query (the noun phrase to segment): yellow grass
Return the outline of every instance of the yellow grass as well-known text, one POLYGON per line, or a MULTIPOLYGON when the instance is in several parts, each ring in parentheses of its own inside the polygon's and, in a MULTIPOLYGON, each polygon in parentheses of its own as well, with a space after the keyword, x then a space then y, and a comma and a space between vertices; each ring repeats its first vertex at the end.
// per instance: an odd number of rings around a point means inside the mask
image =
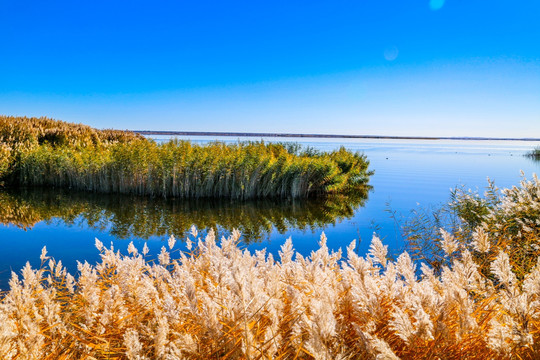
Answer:
MULTIPOLYGON (((347 249, 344 260, 340 252, 329 252, 323 234, 319 249, 306 258, 295 254, 290 240, 281 247, 279 262, 263 250, 252 254, 237 247, 239 232, 217 245, 212 233, 203 240, 197 238, 194 230, 195 249, 189 254, 181 253, 178 259, 170 260, 177 252, 163 248, 156 262, 146 260, 147 249, 137 249, 130 243, 128 257, 105 247, 96 239, 96 245, 101 252, 101 260, 97 265, 79 264, 78 276, 74 278, 58 263, 42 254, 43 266, 35 271, 28 265, 22 270, 22 278, 14 274, 8 292, 0 302, 0 359, 301 359, 536 359, 540 353, 540 263, 525 275, 523 282, 518 283, 510 268, 507 255, 502 251, 490 264, 494 277, 484 277, 470 252, 466 250, 437 276, 424 264, 419 271, 405 252, 394 263, 387 260, 386 247, 374 237, 368 257, 359 257, 354 250, 354 241, 347 249)), ((174 249, 175 241, 172 237, 167 247, 174 249)))

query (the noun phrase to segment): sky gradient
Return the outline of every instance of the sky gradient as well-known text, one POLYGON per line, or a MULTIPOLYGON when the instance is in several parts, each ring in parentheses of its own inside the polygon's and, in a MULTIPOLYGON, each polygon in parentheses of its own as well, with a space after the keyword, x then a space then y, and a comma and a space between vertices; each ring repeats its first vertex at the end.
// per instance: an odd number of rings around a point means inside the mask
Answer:
POLYGON ((384 0, 330 1, 215 2, 201 1, 0 1, 0 114, 11 115, 43 116, 105 128, 161 130, 311 133, 420 136, 540 137, 540 2, 536 0, 498 1, 456 0, 388 1, 384 0))

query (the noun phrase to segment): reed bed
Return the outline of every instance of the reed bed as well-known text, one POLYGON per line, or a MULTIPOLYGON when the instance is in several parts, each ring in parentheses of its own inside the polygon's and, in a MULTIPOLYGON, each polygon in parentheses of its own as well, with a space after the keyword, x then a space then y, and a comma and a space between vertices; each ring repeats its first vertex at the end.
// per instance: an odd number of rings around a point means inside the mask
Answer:
POLYGON ((490 180, 484 194, 465 190, 461 188, 455 189, 448 204, 430 211, 416 212, 402 227, 408 251, 416 261, 425 261, 435 268, 440 269, 442 265, 449 265, 442 242, 436 241, 441 236, 447 238, 449 243, 470 248, 475 246, 486 251, 477 251, 473 253, 484 274, 490 274, 490 263, 501 250, 508 254, 511 266, 518 279, 522 279, 536 264, 540 254, 540 180, 535 174, 529 181, 522 172, 522 179, 518 186, 506 189, 498 189, 490 180))
POLYGON ((47 143, 56 146, 67 146, 80 148, 85 147, 105 146, 109 144, 119 142, 128 143, 134 140, 140 140, 145 138, 140 135, 129 131, 113 130, 98 130, 82 124, 76 124, 50 119, 45 117, 37 118, 6 116, 0 115, 0 143, 5 144, 15 150, 34 147, 38 145, 47 143))
POLYGON ((525 154, 525 156, 529 157, 535 160, 540 160, 540 147, 538 147, 525 154))
POLYGON ((271 197, 286 198, 301 198, 354 191, 366 185, 372 172, 368 170, 369 163, 364 155, 350 152, 343 148, 329 153, 323 153, 309 149, 302 151, 293 146, 260 142, 247 142, 228 145, 218 142, 200 146, 186 141, 172 141, 162 144, 125 132, 96 130, 82 125, 72 125, 60 122, 59 128, 50 128, 52 119, 19 119, 7 118, 0 125, 5 127, 0 143, 4 144, 6 150, 0 151, 0 159, 5 159, 0 167, 4 179, 10 184, 28 186, 55 186, 96 192, 144 195, 160 197, 195 198, 211 197, 215 198, 246 199, 271 197), (27 131, 24 125, 28 122, 32 124, 27 131))
POLYGON ((345 253, 328 251, 325 235, 321 235, 320 248, 307 257, 296 254, 289 238, 281 248, 279 260, 262 250, 253 254, 238 247, 239 233, 235 232, 218 245, 211 231, 203 241, 194 231, 187 246, 195 245, 191 253, 181 253, 173 260, 175 239, 170 237, 167 250, 164 246, 156 262, 146 259, 148 248, 136 249, 131 242, 126 256, 96 240, 96 246, 101 253, 101 261, 95 265, 79 263, 77 278, 70 275, 60 263, 48 258, 45 247, 41 255, 42 267, 36 270, 27 265, 20 276, 13 273, 9 289, 0 302, 0 359, 359 359, 537 359, 540 353, 540 262, 519 281, 512 271, 507 253, 501 250, 489 265, 493 276, 482 274, 472 252, 464 248, 447 253, 452 265, 443 268, 439 277, 427 264, 415 264, 406 252, 393 261, 387 260, 387 249, 377 237, 373 238, 369 254, 365 257, 357 256, 354 240, 345 253))

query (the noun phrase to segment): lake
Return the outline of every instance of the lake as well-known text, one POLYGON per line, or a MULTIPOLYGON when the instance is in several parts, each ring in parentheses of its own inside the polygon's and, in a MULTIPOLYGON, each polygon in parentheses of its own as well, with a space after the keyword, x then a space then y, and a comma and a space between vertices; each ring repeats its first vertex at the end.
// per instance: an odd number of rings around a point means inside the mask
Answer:
MULTIPOLYGON (((19 271, 27 261, 37 268, 40 264, 39 257, 42 247, 46 245, 50 255, 64 263, 72 273, 76 273, 76 261, 96 262, 100 256, 94 246, 95 238, 124 252, 131 240, 140 250, 146 241, 150 250, 149 258, 155 258, 171 233, 179 239, 185 238, 191 226, 195 225, 203 236, 208 228, 215 228, 219 235, 226 235, 232 228, 239 228, 244 235, 242 246, 252 250, 266 248, 275 255, 287 237, 292 237, 296 250, 305 255, 317 248, 320 234, 324 231, 328 239, 327 245, 334 250, 345 247, 354 239, 361 239, 358 251, 365 254, 375 231, 395 253, 404 246, 395 222, 390 215, 390 211, 407 216, 412 210, 437 206, 448 201, 451 189, 459 186, 482 191, 487 184, 488 176, 499 188, 517 185, 521 179, 520 170, 529 178, 540 170, 540 164, 522 155, 540 144, 536 142, 512 141, 402 140, 326 139, 285 139, 323 150, 332 150, 343 146, 366 154, 375 173, 370 180, 370 187, 350 198, 338 197, 302 201, 282 200, 265 200, 242 202, 206 200, 152 199, 127 196, 79 193, 49 189, 0 190, 0 289, 7 289, 11 271, 19 271)), ((189 137, 191 141, 203 143, 214 140, 229 142, 252 139, 189 137)), ((283 139, 269 138, 264 141, 284 141, 283 139)), ((182 242, 177 247, 184 248, 182 242)))

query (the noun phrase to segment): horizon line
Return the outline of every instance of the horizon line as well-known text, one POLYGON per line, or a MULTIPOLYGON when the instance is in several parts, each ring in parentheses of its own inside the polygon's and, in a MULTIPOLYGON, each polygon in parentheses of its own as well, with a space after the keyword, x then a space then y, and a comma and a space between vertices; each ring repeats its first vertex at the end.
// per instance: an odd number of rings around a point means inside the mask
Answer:
POLYGON ((452 137, 446 136, 403 136, 381 135, 355 135, 333 134, 312 134, 276 133, 241 132, 224 132, 184 131, 174 131, 152 130, 127 130, 143 135, 173 135, 196 136, 213 136, 236 137, 288 137, 311 138, 343 138, 366 139, 385 139, 408 140, 456 140, 499 141, 540 141, 540 138, 493 137, 465 137, 456 136, 452 137))

